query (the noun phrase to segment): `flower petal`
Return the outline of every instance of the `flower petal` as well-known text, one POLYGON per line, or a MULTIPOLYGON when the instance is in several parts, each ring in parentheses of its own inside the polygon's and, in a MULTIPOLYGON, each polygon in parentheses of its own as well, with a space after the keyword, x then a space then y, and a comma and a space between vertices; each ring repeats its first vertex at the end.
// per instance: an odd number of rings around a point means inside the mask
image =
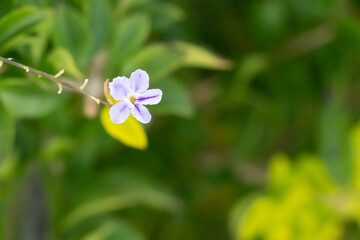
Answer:
POLYGON ((129 117, 130 113, 130 107, 127 103, 123 102, 120 102, 111 107, 109 114, 110 114, 110 120, 115 123, 119 123, 118 124, 122 123, 129 117))
POLYGON ((157 104, 161 101, 162 97, 162 91, 159 89, 151 89, 144 92, 137 98, 137 102, 144 105, 152 105, 157 104))
POLYGON ((110 95, 116 100, 122 100, 126 98, 127 98, 128 95, 130 90, 130 82, 128 78, 124 77, 117 77, 113 79, 113 81, 109 83, 110 95))
POLYGON ((151 115, 148 110, 147 108, 140 104, 134 104, 134 108, 131 109, 131 112, 134 117, 139 121, 143 123, 149 123, 151 119, 151 115))
POLYGON ((149 88, 149 78, 148 74, 144 71, 140 69, 138 69, 132 73, 130 78, 131 88, 134 92, 135 93, 141 93, 145 91, 149 88))

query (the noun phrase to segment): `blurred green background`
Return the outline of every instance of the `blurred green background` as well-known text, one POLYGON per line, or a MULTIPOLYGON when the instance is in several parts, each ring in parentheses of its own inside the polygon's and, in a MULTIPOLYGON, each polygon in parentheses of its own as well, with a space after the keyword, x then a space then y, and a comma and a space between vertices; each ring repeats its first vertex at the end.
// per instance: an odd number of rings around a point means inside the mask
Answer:
MULTIPOLYGON (((233 239, 238 240, 344 240, 360 239, 360 66, 360 1, 356 0, 177 0, 0 0, 0 55, 52 74, 65 68, 64 80, 81 85, 85 78, 91 79, 85 90, 103 99, 103 81, 119 76, 127 76, 138 67, 150 74, 150 88, 161 88, 164 93, 162 103, 148 108, 153 116, 152 122, 144 127, 147 141, 125 125, 117 129, 120 138, 114 140, 104 128, 99 116, 102 107, 91 100, 66 89, 58 96, 56 84, 23 70, 4 64, 0 69, 0 239, 9 240, 114 240, 203 240, 233 239)), ((141 132, 141 126, 135 126, 141 132)))

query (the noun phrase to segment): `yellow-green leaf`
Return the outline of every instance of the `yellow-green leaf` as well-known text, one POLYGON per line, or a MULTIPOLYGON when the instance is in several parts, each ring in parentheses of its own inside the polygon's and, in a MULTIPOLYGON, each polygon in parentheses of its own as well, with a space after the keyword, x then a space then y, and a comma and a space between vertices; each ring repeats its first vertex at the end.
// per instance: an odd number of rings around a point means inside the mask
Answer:
POLYGON ((110 109, 106 107, 102 109, 101 116, 101 122, 107 133, 114 138, 118 140, 127 146, 139 149, 144 149, 147 147, 148 143, 147 137, 145 132, 142 126, 131 116, 122 124, 116 124, 111 122, 109 112, 110 109))
POLYGON ((83 75, 80 71, 74 60, 73 56, 71 54, 68 50, 58 47, 60 48, 55 49, 50 55, 48 59, 52 66, 58 70, 65 69, 65 73, 73 77, 78 80, 83 80, 83 75))
POLYGON ((196 45, 190 43, 178 41, 174 43, 174 47, 179 51, 184 54, 183 57, 183 66, 193 67, 206 68, 211 69, 226 70, 232 68, 232 63, 228 60, 218 56, 206 49, 196 45))

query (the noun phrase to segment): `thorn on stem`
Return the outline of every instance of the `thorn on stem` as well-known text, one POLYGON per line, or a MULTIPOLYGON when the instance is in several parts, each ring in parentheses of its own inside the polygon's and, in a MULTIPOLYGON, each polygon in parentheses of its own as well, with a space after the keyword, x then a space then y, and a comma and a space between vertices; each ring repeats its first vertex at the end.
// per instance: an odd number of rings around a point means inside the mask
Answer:
POLYGON ((27 73, 28 71, 29 73, 29 67, 25 66, 23 67, 27 73))
POLYGON ((63 88, 61 84, 59 83, 57 83, 59 88, 59 89, 57 93, 60 94, 61 94, 63 88))
POLYGON ((12 61, 14 58, 8 58, 8 60, 12 61))
POLYGON ((66 70, 63 69, 61 70, 53 77, 57 78, 61 76, 64 72, 66 70))
POLYGON ((86 86, 89 80, 90 79, 85 79, 83 84, 78 88, 81 90, 83 90, 86 86))
POLYGON ((91 99, 93 99, 99 106, 100 102, 100 99, 96 98, 92 96, 88 95, 91 99))
POLYGON ((2 67, 3 63, 4 62, 0 61, 0 69, 2 67))

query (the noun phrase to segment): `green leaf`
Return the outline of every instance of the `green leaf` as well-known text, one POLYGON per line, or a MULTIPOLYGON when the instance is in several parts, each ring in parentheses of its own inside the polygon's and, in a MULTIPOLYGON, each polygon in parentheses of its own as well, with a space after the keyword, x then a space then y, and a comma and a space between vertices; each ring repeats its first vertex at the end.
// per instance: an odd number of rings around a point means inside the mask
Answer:
POLYGON ((147 189, 143 189, 140 191, 134 191, 127 193, 119 194, 100 198, 83 203, 78 207, 73 210, 64 220, 64 229, 67 231, 76 226, 80 223, 91 217, 102 214, 112 211, 116 211, 131 207, 137 205, 145 204, 152 207, 169 211, 174 211, 178 209, 180 205, 177 199, 160 192, 153 190, 147 189))
POLYGON ((172 27, 176 23, 182 20, 184 16, 184 14, 183 10, 179 7, 173 4, 162 2, 157 2, 151 1, 143 5, 145 11, 151 16, 151 24, 154 30, 165 31, 172 27))
POLYGON ((190 43, 182 42, 178 41, 173 43, 175 48, 180 52, 184 54, 183 60, 182 64, 187 67, 194 67, 211 69, 226 70, 230 69, 232 67, 232 63, 228 60, 225 59, 218 56, 206 49, 196 45, 190 43))
POLYGON ((10 153, 12 149, 15 135, 15 122, 13 118, 5 111, 4 107, 3 107, 0 102, 0 141, 1 145, 0 150, 0 165, 2 160, 9 156, 10 153))
POLYGON ((59 71, 62 69, 65 69, 65 74, 67 74, 73 77, 78 80, 83 80, 84 78, 83 74, 80 71, 73 58, 73 57, 69 51, 63 48, 58 47, 51 52, 48 58, 48 60, 53 67, 59 71))
POLYGON ((42 117, 50 113, 57 105, 60 99, 56 92, 53 93, 47 92, 23 80, 19 79, 7 79, 1 81, 0 86, 0 99, 7 110, 11 113, 17 117, 26 118, 30 119, 42 117))
POLYGON ((44 21, 37 25, 34 31, 36 34, 31 40, 30 44, 31 52, 31 56, 34 62, 38 64, 42 59, 44 55, 50 35, 52 30, 53 24, 53 12, 51 11, 47 11, 46 14, 46 21, 44 21))
POLYGON ((158 82, 154 87, 161 89, 163 93, 162 101, 156 106, 150 107, 153 112, 160 114, 170 114, 175 115, 180 117, 184 117, 188 118, 192 116, 194 111, 190 98, 186 89, 182 84, 174 79, 168 79, 170 80, 158 82))
POLYGON ((109 31, 111 13, 110 8, 109 1, 97 0, 86 1, 85 7, 88 7, 87 11, 88 11, 89 18, 88 22, 90 22, 92 38, 92 54, 96 54, 98 51, 104 44, 107 39, 109 31))
POLYGON ((9 13, 13 8, 13 1, 9 0, 11 1, 5 1, 1 3, 0 14, 0 18, 5 15, 9 13))
POLYGON ((254 79, 260 74, 265 71, 269 67, 270 63, 269 57, 265 54, 258 53, 254 53, 244 57, 242 61, 237 65, 236 70, 235 77, 235 81, 228 93, 226 97, 231 104, 234 104, 249 100, 248 95, 249 86, 254 79))
POLYGON ((121 18, 131 10, 139 5, 143 4, 143 2, 148 2, 148 0, 124 0, 120 1, 116 1, 118 2, 116 7, 114 10, 114 16, 116 16, 116 19, 120 19, 121 18))
POLYGON ((19 9, 18 9, 11 12, 2 18, 0 20, 0 46, 3 47, 7 44, 16 36, 20 34, 34 26, 42 20, 44 19, 44 15, 42 11, 36 8, 32 7, 24 7, 19 9))
POLYGON ((77 12, 69 8, 62 6, 55 14, 55 32, 54 30, 55 42, 56 44, 69 50, 78 65, 83 69, 87 68, 91 60, 92 48, 92 42, 90 32, 91 32, 85 17, 81 15, 77 12))
POLYGON ((182 63, 182 54, 169 46, 165 44, 158 43, 147 47, 139 52, 131 58, 127 60, 125 65, 124 65, 122 73, 127 76, 137 69, 141 69, 147 71, 150 77, 150 81, 154 82, 158 80, 167 76, 180 67, 182 63))
POLYGON ((135 51, 144 44, 150 32, 150 24, 149 20, 146 16, 142 15, 134 15, 123 19, 118 23, 114 23, 114 34, 112 38, 111 38, 109 55, 110 53, 109 61, 110 69, 113 70, 113 68, 119 64, 119 62, 124 61, 126 56, 127 56, 135 51))
POLYGON ((65 137, 57 136, 52 138, 48 138, 46 142, 42 148, 39 157, 41 159, 45 162, 49 163, 53 163, 55 161, 59 159, 68 159, 68 155, 76 149, 76 144, 71 137, 72 136, 65 137))
POLYGON ((99 226, 96 230, 85 237, 82 239, 87 240, 116 240, 120 239, 133 240, 145 240, 145 238, 134 228, 126 222, 121 220, 107 220, 106 222, 99 226))

